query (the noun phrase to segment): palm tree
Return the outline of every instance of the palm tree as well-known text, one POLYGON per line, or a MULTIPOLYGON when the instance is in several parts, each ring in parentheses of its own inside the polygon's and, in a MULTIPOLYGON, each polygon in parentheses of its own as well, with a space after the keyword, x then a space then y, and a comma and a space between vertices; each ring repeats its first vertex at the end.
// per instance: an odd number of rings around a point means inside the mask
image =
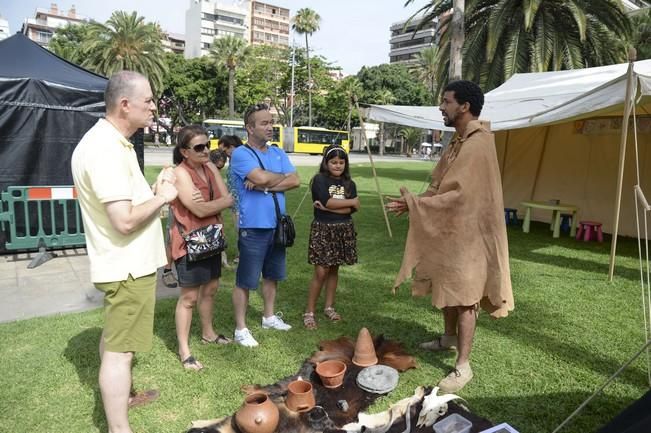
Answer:
MULTIPOLYGON (((405 144, 408 152, 421 142, 422 130, 418 128, 406 127, 399 130, 399 135, 403 140, 403 144, 405 144)), ((405 149, 401 149, 401 153, 405 151, 405 149)))
MULTIPOLYGON (((463 49, 464 69, 463 78, 478 82, 485 90, 490 90, 503 82, 515 73, 581 68, 622 62, 626 60, 625 42, 630 39, 631 25, 620 2, 612 0, 486 0, 465 0, 465 40, 463 49)), ((453 6, 453 0, 432 0, 419 11, 426 13, 423 23, 440 16, 441 37, 440 42, 441 60, 438 73, 439 81, 437 94, 450 75, 447 69, 450 61, 451 41, 449 27, 450 17, 444 15, 453 6)), ((408 4, 416 0, 408 0, 408 4)))
POLYGON ((309 126, 312 126, 312 99, 311 97, 313 84, 311 74, 311 67, 309 53, 309 44, 308 40, 310 35, 319 30, 321 17, 313 10, 308 8, 303 8, 298 10, 294 18, 294 22, 292 28, 299 34, 305 34, 306 54, 308 73, 308 122, 309 126))
POLYGON ((155 95, 163 91, 163 80, 167 72, 167 66, 161 41, 161 31, 157 24, 145 22, 143 17, 139 17, 136 12, 128 13, 116 10, 105 24, 94 22, 89 25, 88 36, 84 44, 86 57, 81 66, 107 76, 121 70, 130 70, 138 72, 148 77, 155 95))
POLYGON ((435 92, 437 80, 438 65, 440 61, 439 56, 439 51, 438 46, 433 45, 420 51, 418 59, 419 61, 418 75, 420 80, 428 86, 432 99, 432 105, 437 105, 437 96, 435 92))
POLYGON ((341 81, 340 85, 347 100, 348 107, 347 124, 347 129, 350 135, 351 131, 351 118, 354 107, 355 107, 354 102, 358 96, 362 93, 362 87, 360 82, 355 76, 350 76, 345 78, 341 81))
POLYGON ((637 51, 637 60, 643 60, 651 58, 651 9, 646 10, 632 17, 634 33, 633 31, 632 45, 637 51))
POLYGON ((235 70, 245 59, 249 51, 245 40, 236 36, 228 35, 214 40, 210 54, 214 57, 218 64, 221 64, 227 67, 229 75, 228 78, 228 94, 229 114, 230 118, 235 116, 234 102, 235 70))
MULTIPOLYGON (((385 88, 380 90, 376 93, 374 98, 376 103, 380 105, 386 105, 394 103, 396 99, 394 95, 390 90, 385 88)), ((384 155, 385 144, 385 140, 386 128, 384 122, 379 123, 379 129, 378 134, 380 142, 379 145, 379 155, 382 156, 384 155)))

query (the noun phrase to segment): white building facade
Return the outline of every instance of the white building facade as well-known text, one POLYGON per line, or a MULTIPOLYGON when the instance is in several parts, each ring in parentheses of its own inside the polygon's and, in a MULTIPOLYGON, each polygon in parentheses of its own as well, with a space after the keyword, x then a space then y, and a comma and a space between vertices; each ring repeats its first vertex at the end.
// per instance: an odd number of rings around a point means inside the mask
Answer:
POLYGON ((405 29, 406 20, 394 23, 390 27, 390 48, 389 57, 390 63, 402 63, 408 66, 418 64, 419 54, 424 48, 429 47, 438 43, 437 37, 438 17, 427 23, 413 35, 414 31, 423 20, 415 17, 405 29))
POLYGON ((56 3, 52 3, 49 9, 36 8, 35 18, 27 18, 24 22, 20 31, 30 39, 36 42, 43 47, 47 47, 56 29, 66 26, 68 24, 77 24, 88 21, 86 17, 77 15, 74 5, 67 12, 59 9, 56 3))
POLYGON ((244 4, 249 3, 249 19, 248 23, 250 27, 250 40, 252 45, 264 45, 289 46, 290 20, 290 10, 285 8, 253 0, 249 2, 245 0, 244 4))
POLYGON ((8 21, 5 19, 0 15, 0 40, 6 39, 7 38, 11 35, 8 21))
POLYGON ((185 40, 185 48, 184 52, 185 58, 194 58, 208 54, 215 39, 229 35, 239 37, 249 43, 250 31, 247 22, 248 14, 247 9, 236 5, 226 5, 221 2, 206 0, 190 0, 190 8, 186 11, 185 40))

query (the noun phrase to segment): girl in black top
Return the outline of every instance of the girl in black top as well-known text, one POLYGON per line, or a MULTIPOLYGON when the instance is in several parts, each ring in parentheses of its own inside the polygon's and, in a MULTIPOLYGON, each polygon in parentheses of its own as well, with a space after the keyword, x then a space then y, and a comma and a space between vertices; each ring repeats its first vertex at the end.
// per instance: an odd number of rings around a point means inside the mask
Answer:
POLYGON ((341 317, 334 308, 335 294, 338 282, 338 269, 341 264, 351 265, 357 263, 356 235, 351 214, 359 209, 360 205, 355 184, 350 177, 348 155, 339 145, 331 145, 325 149, 319 172, 313 178, 311 182, 312 197, 314 204, 314 219, 311 225, 308 253, 308 262, 314 265, 314 273, 310 284, 306 311, 303 315, 304 326, 309 329, 316 329, 317 325, 314 313, 321 290, 324 285, 326 289, 324 314, 329 320, 338 321, 341 317))

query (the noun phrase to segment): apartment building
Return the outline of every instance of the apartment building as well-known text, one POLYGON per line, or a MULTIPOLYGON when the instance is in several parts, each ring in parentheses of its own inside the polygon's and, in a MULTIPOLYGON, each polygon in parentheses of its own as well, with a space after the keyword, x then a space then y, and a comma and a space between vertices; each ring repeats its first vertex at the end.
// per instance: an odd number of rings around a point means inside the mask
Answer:
POLYGON ((0 15, 0 40, 6 39, 7 38, 11 35, 8 21, 1 16, 3 15, 0 15))
POLYGON ((183 55, 185 50, 185 35, 168 32, 163 32, 163 35, 161 39, 161 42, 163 46, 163 50, 167 52, 172 52, 183 55))
POLYGON ((55 2, 51 4, 49 9, 36 8, 35 18, 26 18, 20 31, 30 39, 47 48, 48 45, 56 29, 63 27, 68 24, 76 24, 89 21, 86 17, 78 15, 74 5, 67 11, 60 10, 55 2))
POLYGON ((250 42, 254 45, 270 45, 289 46, 290 20, 290 9, 256 1, 250 1, 249 12, 250 42))
POLYGON ((416 65, 418 61, 420 50, 438 43, 436 31, 438 26, 438 18, 428 22, 414 35, 414 31, 423 20, 415 17, 405 29, 406 20, 394 23, 390 27, 390 48, 389 55, 390 63, 401 63, 410 66, 416 65))
POLYGON ((186 36, 184 54, 186 58, 194 58, 208 54, 214 39, 229 35, 243 38, 248 44, 250 37, 247 9, 236 5, 231 5, 209 0, 190 0, 190 6, 186 13, 186 36))

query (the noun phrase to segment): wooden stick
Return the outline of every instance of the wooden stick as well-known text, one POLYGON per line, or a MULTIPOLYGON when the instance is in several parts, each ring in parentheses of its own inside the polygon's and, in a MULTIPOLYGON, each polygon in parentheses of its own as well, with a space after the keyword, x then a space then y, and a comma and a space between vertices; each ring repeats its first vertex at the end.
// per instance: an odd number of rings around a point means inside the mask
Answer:
POLYGON ((375 181, 377 191, 384 217, 388 233, 390 238, 392 238, 392 232, 389 221, 387 213, 385 208, 381 191, 373 159, 368 142, 365 131, 363 120, 361 114, 361 112, 356 96, 353 96, 353 101, 357 110, 360 123, 360 127, 363 141, 366 147, 368 155, 371 165, 373 177, 375 181))
POLYGON ((625 101, 621 136, 620 141, 620 149, 619 164, 616 193, 615 208, 613 220, 613 228, 609 266, 608 281, 612 282, 614 273, 619 222, 624 171, 629 118, 632 107, 632 101, 635 83, 634 80, 634 67, 635 53, 634 51, 629 54, 629 64, 627 74, 625 101))

